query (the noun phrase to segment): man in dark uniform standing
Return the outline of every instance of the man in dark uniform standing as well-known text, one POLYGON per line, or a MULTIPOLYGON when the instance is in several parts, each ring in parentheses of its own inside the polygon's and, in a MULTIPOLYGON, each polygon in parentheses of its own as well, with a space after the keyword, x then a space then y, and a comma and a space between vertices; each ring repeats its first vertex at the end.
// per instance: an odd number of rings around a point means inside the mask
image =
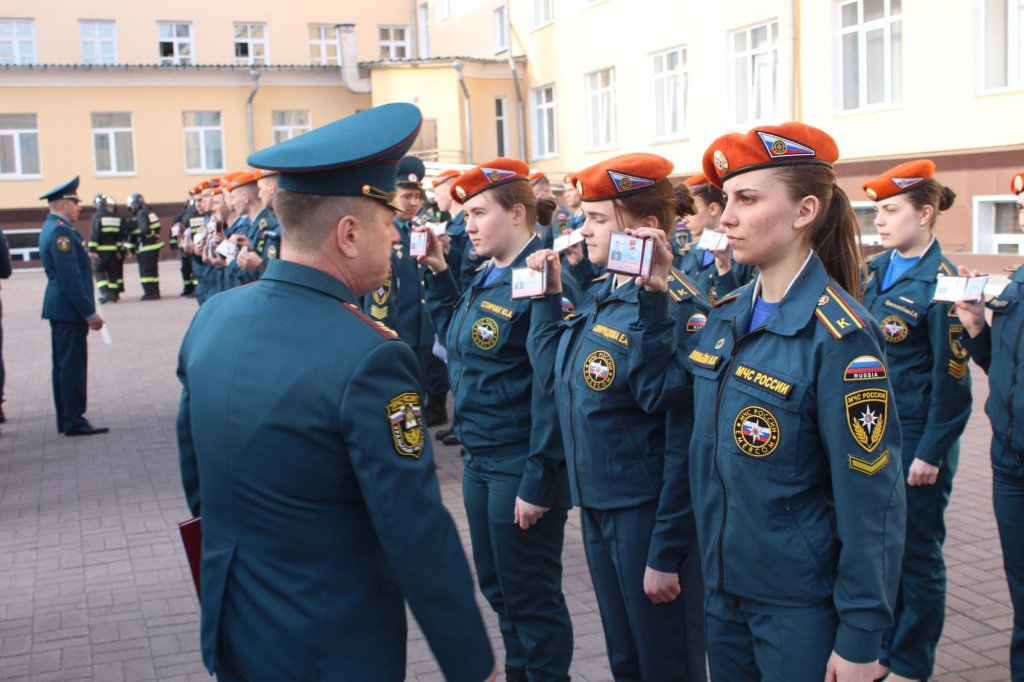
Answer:
POLYGON ((93 426, 86 418, 87 334, 89 329, 100 330, 105 323, 95 310, 92 269, 84 240, 72 224, 80 216, 80 200, 76 193, 80 181, 77 177, 39 198, 48 202, 50 211, 41 229, 39 244, 41 258, 48 281, 44 296, 42 318, 50 320, 52 348, 52 381, 58 431, 68 436, 94 435, 107 432, 109 428, 93 426))
POLYGON ((97 287, 99 291, 99 303, 117 302, 119 295, 119 278, 122 278, 121 257, 123 228, 121 218, 111 211, 108 204, 110 198, 98 193, 93 200, 96 211, 93 216, 88 247, 93 264, 97 287))
POLYGON ((272 259, 260 281, 213 296, 198 312, 182 344, 177 372, 183 388, 177 427, 184 487, 191 512, 202 515, 201 638, 204 664, 222 680, 366 680, 396 682, 405 678, 406 602, 419 623, 446 679, 461 682, 494 679, 494 659, 473 593, 471 575, 453 522, 443 507, 421 409, 417 361, 409 347, 358 311, 356 300, 388 278, 392 245, 398 238, 391 217, 396 162, 417 136, 422 114, 411 104, 389 104, 359 113, 252 155, 251 166, 280 170, 276 207, 282 227, 282 259, 272 259), (244 401, 242 413, 229 408, 244 401))
POLYGON ((156 213, 152 211, 141 194, 131 194, 126 204, 133 216, 130 222, 133 227, 132 233, 137 248, 138 268, 143 291, 142 301, 160 299, 160 283, 158 267, 160 251, 164 245, 161 236, 161 223, 156 213))

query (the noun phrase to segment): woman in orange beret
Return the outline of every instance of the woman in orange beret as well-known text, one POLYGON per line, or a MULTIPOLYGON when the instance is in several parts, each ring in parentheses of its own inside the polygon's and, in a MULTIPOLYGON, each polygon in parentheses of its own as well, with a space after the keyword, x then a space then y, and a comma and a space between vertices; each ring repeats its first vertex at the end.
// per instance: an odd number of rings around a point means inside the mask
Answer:
POLYGON ((927 159, 905 162, 866 182, 863 190, 875 203, 878 234, 886 250, 870 260, 864 302, 884 334, 889 368, 904 439, 902 464, 907 486, 907 530, 900 587, 893 626, 884 638, 880 661, 891 682, 930 678, 945 615, 946 575, 942 546, 945 535, 944 512, 947 507, 959 457, 959 441, 971 412, 972 400, 966 348, 960 338, 964 328, 956 316, 955 304, 931 301, 939 277, 956 275, 955 267, 944 256, 933 231, 939 214, 951 207, 956 194, 934 179, 935 164, 927 159))
POLYGON ((586 555, 600 611, 612 674, 616 680, 673 681, 703 678, 703 648, 698 628, 687 630, 687 611, 703 601, 699 578, 687 580, 686 565, 694 537, 686 471, 688 433, 692 427, 689 381, 684 372, 668 371, 673 362, 683 363, 676 347, 689 348, 703 326, 709 306, 694 282, 672 269, 668 240, 674 229, 678 204, 669 177, 674 164, 654 154, 625 154, 592 166, 575 175, 586 218, 582 231, 591 262, 604 266, 631 246, 651 248, 651 272, 648 278, 609 273, 588 289, 573 318, 562 322, 559 307, 561 262, 550 249, 530 254, 529 267, 547 272, 548 296, 535 300, 528 348, 538 384, 553 386, 565 450, 573 502, 579 507, 586 555), (624 244, 612 245, 613 233, 629 231, 624 244))
POLYGON ((854 295, 862 280, 863 265, 857 243, 858 224, 846 194, 837 186, 832 166, 840 154, 834 140, 821 130, 796 122, 724 135, 713 142, 703 156, 704 175, 728 198, 721 219, 736 262, 758 268, 758 279, 718 301, 688 359, 694 378, 694 428, 690 448, 690 479, 707 598, 705 624, 712 679, 733 682, 870 682, 874 678, 882 635, 891 622, 904 530, 904 486, 899 461, 900 436, 882 352, 882 336, 854 295))

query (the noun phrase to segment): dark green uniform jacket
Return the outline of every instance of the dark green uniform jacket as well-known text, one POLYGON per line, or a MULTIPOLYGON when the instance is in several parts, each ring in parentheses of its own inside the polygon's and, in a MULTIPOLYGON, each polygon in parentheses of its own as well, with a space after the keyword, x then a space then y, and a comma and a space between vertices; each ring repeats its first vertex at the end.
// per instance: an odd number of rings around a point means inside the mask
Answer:
POLYGON ((48 280, 44 296, 42 315, 44 319, 67 322, 85 321, 96 313, 93 289, 93 278, 91 266, 84 239, 65 217, 50 212, 42 226, 39 240, 41 260, 48 280))
POLYGON ((260 281, 211 298, 197 313, 180 350, 178 375, 183 387, 177 427, 184 487, 191 512, 203 515, 201 651, 208 670, 229 669, 248 680, 395 681, 405 679, 406 599, 447 679, 479 682, 493 670, 493 656, 474 597, 470 573, 452 520, 442 505, 429 440, 420 412, 416 363, 410 348, 358 312, 352 291, 328 274, 293 262, 274 260, 260 281))
POLYGON ((813 254, 763 327, 748 333, 754 285, 748 285, 718 302, 689 358, 694 380, 695 425, 690 450, 691 484, 706 588, 740 599, 744 611, 781 614, 832 602, 840 619, 834 650, 849 661, 866 662, 877 659, 883 631, 890 625, 897 590, 905 530, 905 486, 900 459, 901 437, 882 349, 882 335, 859 304, 828 277, 820 260, 813 254))

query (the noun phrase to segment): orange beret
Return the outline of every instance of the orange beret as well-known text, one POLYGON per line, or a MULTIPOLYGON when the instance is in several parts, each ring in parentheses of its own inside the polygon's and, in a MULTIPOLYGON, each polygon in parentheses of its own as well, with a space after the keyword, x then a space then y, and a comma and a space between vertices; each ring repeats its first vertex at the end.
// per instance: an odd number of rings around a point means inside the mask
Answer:
POLYGON ((670 175, 674 168, 674 163, 656 154, 644 153, 632 153, 611 158, 589 167, 576 174, 576 187, 583 201, 599 201, 612 199, 644 191, 670 175))
POLYGON ((706 176, 702 173, 699 172, 687 178, 684 182, 690 189, 692 193, 700 193, 710 184, 706 176))
POLYGON ((703 155, 703 172, 710 183, 720 188, 725 180, 740 173, 766 168, 792 165, 813 164, 829 166, 839 158, 839 150, 833 138, 820 129, 798 122, 788 122, 778 126, 766 126, 753 129, 746 133, 731 133, 721 136, 710 145, 703 155))
POLYGON ((460 173, 455 170, 450 169, 440 172, 431 182, 432 186, 435 188, 455 178, 459 177, 460 173))
POLYGON ((536 172, 528 174, 528 178, 529 182, 533 185, 537 184, 538 182, 546 177, 543 172, 536 172))
POLYGON ((235 189, 248 184, 254 183, 259 180, 262 176, 258 171, 253 171, 251 172, 239 172, 232 174, 228 184, 229 189, 235 189))
POLYGON ((882 200, 909 190, 934 176, 935 164, 930 160, 924 159, 903 163, 868 181, 862 186, 869 199, 873 201, 882 200))
POLYGON ((458 177, 452 184, 450 191, 452 198, 461 203, 481 192, 512 181, 521 180, 528 180, 529 166, 524 162, 518 159, 500 157, 467 171, 458 177))
POLYGON ((1018 194, 1024 192, 1024 171, 1020 171, 1012 177, 1010 185, 1013 193, 1018 194))

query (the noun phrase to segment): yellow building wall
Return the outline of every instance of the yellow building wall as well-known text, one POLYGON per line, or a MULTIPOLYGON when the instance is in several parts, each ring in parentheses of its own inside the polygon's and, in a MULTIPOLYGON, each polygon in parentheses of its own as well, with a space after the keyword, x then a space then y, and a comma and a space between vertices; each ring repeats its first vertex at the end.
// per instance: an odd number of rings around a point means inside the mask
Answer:
MULTIPOLYGON (((414 104, 422 111, 425 119, 436 119, 438 148, 446 156, 445 151, 458 153, 464 149, 463 136, 463 117, 459 87, 455 71, 448 63, 429 64, 379 68, 371 71, 372 93, 372 105, 377 106, 391 102, 406 102, 414 104)), ((446 161, 463 162, 459 159, 441 158, 446 161)))

